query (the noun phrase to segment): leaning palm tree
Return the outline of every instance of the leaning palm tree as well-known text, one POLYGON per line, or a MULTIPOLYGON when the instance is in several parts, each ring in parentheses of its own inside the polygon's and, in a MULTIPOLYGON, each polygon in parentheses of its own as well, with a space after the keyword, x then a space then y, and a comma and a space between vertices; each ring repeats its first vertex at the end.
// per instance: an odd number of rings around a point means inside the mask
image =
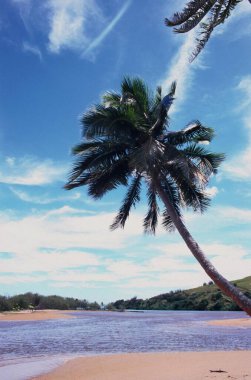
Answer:
MULTIPOLYGON (((216 27, 220 24, 224 23, 234 9, 242 0, 193 0, 188 2, 183 10, 174 14, 171 19, 166 18, 165 23, 167 26, 174 27, 174 31, 178 33, 184 33, 188 32, 199 24, 200 28, 200 33, 199 38, 196 39, 197 44, 191 56, 191 61, 194 60, 204 47, 211 35, 215 27, 216 27), (201 21, 205 19, 204 23, 201 21)), ((251 0, 248 1, 251 3, 251 0)))
POLYGON ((73 148, 73 152, 77 159, 65 188, 70 189, 80 186, 87 185, 89 195, 96 199, 100 198, 108 192, 122 185, 128 188, 121 207, 111 226, 112 230, 124 226, 131 209, 139 202, 142 183, 146 186, 148 201, 148 210, 142 223, 146 233, 155 233, 160 211, 158 204, 159 200, 163 202, 162 224, 169 231, 177 229, 192 253, 209 276, 225 294, 229 296, 244 310, 251 316, 251 300, 242 293, 222 276, 218 272, 208 260, 185 226, 182 217, 181 208, 191 208, 195 211, 204 212, 211 202, 205 190, 210 176, 216 172, 225 155, 209 152, 201 142, 205 141, 210 142, 213 137, 213 130, 202 125, 199 121, 195 121, 180 131, 172 132, 168 130, 168 111, 173 102, 175 90, 175 82, 171 86, 169 94, 162 98, 161 87, 157 88, 156 94, 153 96, 143 81, 137 78, 126 78, 122 81, 121 94, 114 92, 108 92, 103 95, 102 102, 89 110, 84 114, 82 120, 84 141, 73 148))

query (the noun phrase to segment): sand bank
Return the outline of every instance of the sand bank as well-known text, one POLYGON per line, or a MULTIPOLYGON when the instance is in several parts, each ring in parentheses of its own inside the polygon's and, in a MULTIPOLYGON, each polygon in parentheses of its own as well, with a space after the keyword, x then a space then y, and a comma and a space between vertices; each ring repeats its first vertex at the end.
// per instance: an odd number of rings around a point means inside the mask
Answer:
POLYGON ((251 328, 251 319, 250 317, 248 318, 231 319, 217 320, 210 321, 207 323, 211 325, 222 326, 228 326, 243 327, 247 327, 251 328))
POLYGON ((69 314, 71 311, 65 310, 67 311, 55 310, 40 310, 38 311, 33 311, 35 312, 28 311, 12 312, 8 312, 0 313, 0 321, 32 321, 41 320, 56 319, 60 319, 73 318, 73 316, 69 314))
POLYGON ((77 358, 69 361, 60 367, 48 374, 33 378, 35 380, 200 380, 204 379, 225 380, 251 380, 251 351, 234 351, 232 352, 194 352, 172 353, 150 353, 124 354, 77 358))

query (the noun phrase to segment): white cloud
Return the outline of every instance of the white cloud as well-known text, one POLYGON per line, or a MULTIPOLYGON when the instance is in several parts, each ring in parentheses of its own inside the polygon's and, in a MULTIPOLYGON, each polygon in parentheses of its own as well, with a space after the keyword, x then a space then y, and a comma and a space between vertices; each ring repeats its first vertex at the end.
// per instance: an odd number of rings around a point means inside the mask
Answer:
POLYGON ((164 78, 160 81, 164 94, 168 92, 171 84, 173 81, 177 81, 177 87, 175 96, 177 99, 171 109, 170 113, 176 112, 181 105, 185 100, 190 87, 191 87, 195 70, 202 67, 201 62, 201 57, 199 57, 193 62, 189 64, 189 59, 194 48, 195 44, 195 31, 191 30, 184 38, 184 42, 183 43, 174 57, 171 62, 171 64, 164 78))
POLYGON ((10 184, 15 185, 42 185, 51 183, 57 181, 64 181, 66 176, 67 170, 66 166, 56 163, 49 159, 42 161, 34 157, 25 157, 21 158, 7 157, 0 167, 0 183, 10 184))
POLYGON ((72 201, 77 200, 81 198, 81 194, 77 192, 70 195, 52 197, 47 193, 46 193, 39 195, 32 195, 25 191, 11 187, 10 188, 13 194, 14 194, 21 200, 25 202, 44 205, 56 202, 61 202, 72 201))
POLYGON ((24 52, 28 52, 33 54, 38 57, 41 62, 42 60, 42 55, 41 51, 38 47, 27 42, 23 42, 23 50, 24 52))
POLYGON ((219 191, 217 187, 215 186, 211 186, 213 187, 207 187, 206 192, 211 198, 215 197, 218 193, 219 191))
MULTIPOLYGON (((168 234, 146 239, 142 236, 141 221, 142 215, 135 214, 125 230, 110 232, 107 225, 114 218, 114 213, 103 213, 89 214, 84 210, 79 210, 66 206, 61 208, 20 218, 15 215, 5 214, 0 215, 1 243, 1 251, 12 253, 7 259, 2 259, 0 283, 4 284, 23 283, 32 283, 45 281, 59 287, 79 287, 97 288, 103 284, 122 289, 128 289, 127 294, 131 294, 132 289, 137 294, 146 297, 171 289, 188 288, 201 284, 209 279, 178 235, 171 238, 168 234), (98 250, 94 253, 87 252, 89 248, 98 250), (138 255, 129 255, 136 251, 138 255), (105 251, 109 252, 107 257, 105 251)), ((220 272, 229 279, 236 279, 250 274, 251 259, 249 250, 241 244, 226 244, 214 242, 210 244, 201 244, 203 250, 220 272)), ((231 208, 221 208, 217 213, 217 223, 221 224, 225 220, 251 224, 251 211, 231 208)))
POLYGON ((63 250, 89 248, 103 249, 104 248, 114 250, 125 247, 127 239, 142 234, 141 220, 139 215, 135 215, 130 224, 123 230, 110 231, 109 226, 115 215, 112 213, 90 213, 84 210, 79 210, 66 206, 61 208, 52 210, 45 212, 35 213, 29 216, 18 218, 12 213, 2 213, 0 222, 1 236, 1 251, 6 252, 10 252, 23 257, 34 254, 44 247, 56 250, 63 250))
POLYGON ((100 44, 105 38, 114 28, 119 21, 123 16, 131 4, 131 0, 128 0, 122 7, 117 14, 104 30, 101 33, 98 37, 93 40, 85 51, 84 54, 85 55, 89 53, 98 46, 100 45, 100 44))
POLYGON ((234 221, 236 223, 241 223, 245 224, 251 222, 251 210, 249 209, 242 209, 234 207, 222 207, 217 209, 217 213, 224 221, 224 219, 230 222, 230 221, 234 221))
POLYGON ((220 24, 217 28, 215 28, 213 35, 214 36, 220 35, 227 32, 227 38, 234 40, 236 40, 246 35, 250 35, 251 34, 251 30, 250 23, 246 25, 242 22, 246 19, 250 18, 251 12, 251 6, 249 2, 249 1, 244 0, 246 1, 241 1, 235 8, 233 11, 230 16, 224 24, 220 24), (237 24, 236 26, 237 23, 242 23, 242 27, 240 29, 237 24), (230 33, 229 29, 232 28, 231 32, 230 33))
POLYGON ((89 17, 94 14, 99 14, 99 10, 94 0, 86 1, 88 0, 48 0, 48 6, 50 10, 50 22, 49 45, 50 52, 59 53, 62 48, 67 48, 73 50, 83 50, 86 46, 89 39, 86 34, 86 24, 89 17))
POLYGON ((251 181, 251 164, 250 166, 251 158, 251 113, 250 109, 251 105, 251 75, 247 75, 241 79, 236 89, 242 93, 240 105, 238 105, 237 111, 241 111, 242 117, 243 123, 245 128, 247 132, 247 139, 248 143, 244 150, 237 155, 231 159, 225 162, 222 166, 223 174, 227 177, 233 180, 242 180, 251 181))
MULTIPOLYGON (((33 0, 12 0, 18 7, 20 16, 23 22, 25 28, 29 35, 33 35, 35 30, 42 31, 48 38, 47 48, 51 53, 58 54, 63 50, 72 50, 80 53, 82 57, 86 57, 97 48, 112 31, 123 16, 131 4, 132 0, 126 0, 113 18, 106 17, 104 12, 96 0, 45 0, 39 4, 35 4, 33 0)), ((34 54, 41 60, 42 56, 41 49, 28 41, 22 43, 22 51, 34 54)))
POLYGON ((58 53, 63 49, 67 49, 79 51, 83 57, 87 55, 100 45, 107 36, 114 28, 123 16, 131 4, 131 0, 127 0, 116 15, 98 35, 99 36, 93 38, 93 34, 100 30, 104 23, 104 17, 102 11, 94 0, 48 0, 48 6, 50 13, 49 50, 54 53, 58 53))
POLYGON ((4 261, 1 271, 2 274, 5 273, 13 272, 13 262, 15 265, 15 273, 21 273, 44 272, 49 273, 53 272, 57 273, 66 268, 73 268, 81 266, 95 266, 99 265, 99 261, 96 255, 84 252, 78 251, 66 251, 68 252, 60 251, 56 251, 49 253, 41 253, 37 252, 32 254, 25 255, 28 259, 25 260, 23 257, 19 256, 15 258, 4 261))
POLYGON ((82 281, 94 283, 98 281, 119 281, 121 273, 116 273, 116 266, 112 267, 111 261, 102 259, 97 253, 93 254, 86 252, 88 249, 111 250, 117 258, 117 251, 128 245, 129 237, 131 243, 134 237, 142 234, 140 219, 135 216, 134 221, 125 230, 109 231, 109 224, 114 218, 114 213, 107 213, 91 214, 83 210, 77 210, 66 206, 61 208, 42 213, 36 213, 30 216, 19 218, 14 213, 2 213, 0 218, 1 240, 1 251, 11 253, 10 257, 2 260, 0 283, 7 283, 12 276, 12 283, 23 281, 22 275, 32 275, 38 273, 38 281, 49 280, 56 282, 82 281), (102 267, 107 265, 107 268, 100 273, 90 268, 94 267, 102 267))

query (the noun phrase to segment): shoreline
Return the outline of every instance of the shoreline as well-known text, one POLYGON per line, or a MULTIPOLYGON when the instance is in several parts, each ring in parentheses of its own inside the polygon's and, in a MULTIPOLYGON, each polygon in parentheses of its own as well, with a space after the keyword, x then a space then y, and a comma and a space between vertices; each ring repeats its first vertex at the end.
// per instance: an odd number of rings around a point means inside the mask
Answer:
POLYGON ((201 380, 205 379, 224 380, 247 380, 251 379, 251 351, 214 351, 210 352, 172 352, 115 354, 80 357, 69 360, 55 369, 47 373, 30 378, 33 380, 70 380, 74 379, 83 380, 150 380, 201 380))
POLYGON ((0 313, 0 322, 3 321, 11 322, 12 321, 37 321, 53 319, 66 319, 75 318, 75 316, 68 314, 78 312, 74 310, 61 310, 48 309, 44 310, 38 310, 34 311, 26 310, 15 312, 6 312, 0 313))
POLYGON ((218 320, 214 320, 208 321, 208 324, 213 326, 217 326, 228 327, 226 326, 232 327, 251 328, 251 318, 249 317, 244 317, 246 318, 227 319, 218 320))
MULTIPOLYGON (((0 322, 3 321, 11 322, 12 321, 37 321, 53 319, 63 319, 75 318, 77 317, 71 314, 74 313, 88 312, 85 310, 68 310, 48 309, 39 310, 33 311, 28 310, 16 311, 0 312, 0 322)), ((206 321, 207 324, 213 326, 221 326, 226 327, 231 326, 235 327, 250 328, 251 326, 251 318, 247 316, 243 316, 245 317, 237 318, 214 319, 206 321)), ((88 311, 90 313, 93 311, 88 311)))

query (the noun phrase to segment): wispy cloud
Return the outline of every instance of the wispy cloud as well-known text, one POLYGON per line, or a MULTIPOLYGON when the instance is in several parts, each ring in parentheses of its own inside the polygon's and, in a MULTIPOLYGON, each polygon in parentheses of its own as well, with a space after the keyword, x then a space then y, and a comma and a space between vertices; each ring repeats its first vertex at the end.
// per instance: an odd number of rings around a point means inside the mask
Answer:
POLYGON ((189 63, 189 58, 194 48, 195 44, 195 31, 193 30, 184 36, 184 41, 173 58, 166 74, 160 81, 164 93, 167 93, 169 89, 172 82, 177 81, 176 97, 177 99, 170 111, 172 113, 176 112, 181 105, 185 100, 187 96, 189 90, 192 84, 195 70, 202 67, 201 62, 201 57, 198 57, 193 63, 189 63))
POLYGON ((213 38, 218 35, 228 32, 227 34, 227 38, 231 40, 236 40, 246 35, 250 35, 251 33, 250 17, 251 13, 251 7, 249 1, 241 1, 234 10, 231 14, 231 15, 224 24, 220 24, 215 30, 212 36, 213 38), (236 24, 241 22, 242 27, 240 28, 236 24), (229 28, 232 28, 232 30, 229 34, 229 28), (247 24, 245 24, 245 21, 247 21, 247 24))
POLYGON ((80 193, 74 193, 70 195, 52 197, 47 193, 42 194, 38 195, 29 194, 28 192, 15 188, 11 186, 10 189, 12 193, 16 195, 19 199, 25 202, 37 204, 44 205, 57 202, 68 202, 78 200, 82 197, 80 193))
POLYGON ((98 47, 108 34, 111 33, 114 28, 119 21, 125 13, 131 4, 132 0, 128 0, 109 24, 108 25, 101 33, 98 37, 93 40, 85 51, 84 54, 85 55, 89 53, 94 49, 98 47))
POLYGON ((217 195, 219 191, 217 187, 215 186, 211 186, 213 187, 207 187, 206 191, 208 195, 212 198, 216 196, 217 195))
POLYGON ((48 0, 48 5, 50 13, 49 50, 54 53, 58 53, 63 49, 67 49, 79 51, 83 57, 87 55, 100 45, 107 36, 111 32, 130 6, 132 0, 127 0, 117 14, 94 40, 92 36, 104 23, 105 18, 102 11, 94 0, 48 0), (93 25, 98 25, 98 28, 94 28, 93 25), (92 28, 89 27, 92 23, 92 28))
POLYGON ((41 62, 42 60, 42 55, 41 51, 38 47, 27 42, 23 42, 23 50, 24 52, 28 52, 33 54, 38 57, 41 62))
POLYGON ((49 50, 54 53, 58 53, 64 48, 83 51, 90 39, 87 37, 86 26, 89 18, 100 17, 100 11, 94 0, 48 0, 48 6, 50 14, 49 50))
POLYGON ((63 181, 66 176, 67 170, 66 166, 56 163, 49 159, 42 161, 36 158, 32 157, 25 157, 21 158, 7 157, 4 162, 0 166, 0 183, 10 184, 15 185, 42 185, 52 183, 58 181, 63 181))
POLYGON ((244 150, 234 157, 226 162, 222 167, 223 173, 224 175, 233 180, 242 180, 251 181, 251 164, 250 166, 251 158, 251 110, 250 112, 251 104, 251 75, 247 75, 241 79, 237 87, 237 89, 242 95, 240 104, 237 110, 241 112, 243 124, 247 132, 247 139, 248 143, 244 150))
MULTIPOLYGON (((100 7, 96 0, 45 0, 40 4, 36 4, 30 0, 11 0, 18 8, 20 18, 22 19, 26 31, 30 37, 34 36, 34 32, 41 31, 48 37, 48 42, 47 47, 49 52, 56 54, 60 53, 64 50, 69 50, 77 52, 83 57, 88 57, 105 39, 110 34, 121 19, 131 4, 133 0, 124 0, 123 4, 115 16, 107 17, 105 14, 105 7, 100 7)), ((23 52, 29 52, 35 54, 41 61, 42 55, 40 47, 36 44, 30 42, 29 38, 21 44, 23 52)))
MULTIPOLYGON (((148 244, 142 235, 141 222, 142 215, 136 213, 124 230, 110 232, 108 228, 109 221, 114 217, 114 213, 100 213, 90 214, 84 210, 79 210, 65 206, 47 212, 43 212, 20 218, 13 214, 7 213, 0 214, 1 244, 1 251, 11 253, 8 258, 4 260, 1 268, 0 283, 4 284, 40 282, 45 281, 55 287, 82 287, 95 288, 104 285, 128 290, 123 293, 128 297, 136 295, 148 297, 164 290, 196 286, 208 280, 207 276, 191 254, 178 235, 171 237, 163 234, 156 237, 148 237, 148 244), (96 249, 95 253, 89 253, 89 249, 96 249)), ((214 241, 209 244, 201 244, 202 248, 216 266, 227 278, 232 279, 249 275, 251 262, 250 249, 243 244, 220 243, 214 241)), ((222 208, 213 211, 211 215, 204 216, 204 223, 208 233, 219 225, 223 225, 226 219, 233 224, 244 223, 248 230, 251 223, 251 210, 232 208, 222 208), (212 222, 215 218, 217 212, 217 226, 212 222)), ((195 229, 200 234, 202 226, 201 219, 195 219, 195 229)))

